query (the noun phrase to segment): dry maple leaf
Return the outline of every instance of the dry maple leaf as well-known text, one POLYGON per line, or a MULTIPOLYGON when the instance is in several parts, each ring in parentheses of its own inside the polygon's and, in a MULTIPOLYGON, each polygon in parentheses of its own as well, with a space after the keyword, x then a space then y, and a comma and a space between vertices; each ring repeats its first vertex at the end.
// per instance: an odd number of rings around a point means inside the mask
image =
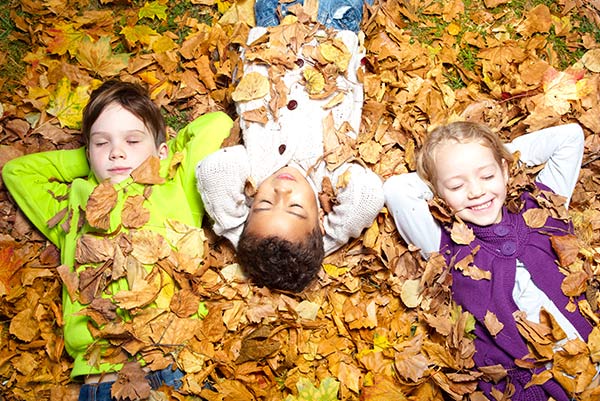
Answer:
POLYGON ((110 227, 110 213, 115 206, 117 201, 117 193, 113 185, 108 181, 104 181, 94 188, 88 200, 85 213, 86 219, 91 226, 103 230, 108 230, 110 227))
POLYGON ((94 43, 87 35, 79 42, 78 51, 76 57, 80 64, 85 68, 103 77, 109 77, 118 74, 122 69, 126 68, 130 57, 125 53, 113 55, 110 43, 111 38, 107 36, 103 36, 94 43))

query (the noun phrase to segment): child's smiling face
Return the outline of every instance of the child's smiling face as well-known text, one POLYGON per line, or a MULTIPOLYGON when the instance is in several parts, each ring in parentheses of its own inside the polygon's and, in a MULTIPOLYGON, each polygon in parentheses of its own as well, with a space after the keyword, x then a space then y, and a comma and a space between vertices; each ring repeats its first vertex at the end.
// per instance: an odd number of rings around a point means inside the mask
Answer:
POLYGON ((463 220, 481 226, 486 226, 500 222, 502 218, 502 207, 506 198, 508 177, 508 164, 503 160, 501 165, 497 162, 491 149, 478 142, 457 143, 453 141, 440 144, 435 150, 434 156, 435 160, 436 179, 434 184, 439 196, 446 201, 455 214, 463 220))
POLYGON ((314 191, 302 173, 293 167, 284 167, 273 174, 261 183, 257 190, 249 215, 246 230, 262 237, 275 236, 294 242, 303 239, 313 230, 316 224, 320 224, 320 208, 318 207, 314 191))
POLYGON ((150 156, 162 158, 166 157, 168 150, 166 144, 162 143, 157 147, 153 137, 145 125, 143 121, 117 103, 110 103, 101 113, 91 127, 88 148, 88 157, 91 168, 99 181, 109 179, 112 184, 121 182, 128 177, 134 169, 138 167, 150 156))

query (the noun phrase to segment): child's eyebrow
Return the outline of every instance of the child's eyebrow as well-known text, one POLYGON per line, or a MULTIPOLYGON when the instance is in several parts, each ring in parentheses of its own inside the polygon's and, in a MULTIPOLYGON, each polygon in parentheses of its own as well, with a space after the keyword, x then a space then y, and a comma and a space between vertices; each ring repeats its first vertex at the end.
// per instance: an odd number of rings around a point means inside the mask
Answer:
MULTIPOLYGON (((123 131, 123 134, 127 135, 136 134, 140 134, 145 135, 150 133, 146 131, 138 129, 133 129, 131 130, 123 131)), ((90 131, 90 136, 97 135, 109 135, 112 133, 109 131, 92 131, 91 133, 90 131)))
MULTIPOLYGON (((286 213, 293 215, 304 220, 306 220, 308 217, 304 215, 298 213, 292 210, 286 210, 286 213)), ((253 211, 256 212, 260 212, 267 211, 271 210, 271 208, 260 207, 258 208, 254 208, 253 211)))

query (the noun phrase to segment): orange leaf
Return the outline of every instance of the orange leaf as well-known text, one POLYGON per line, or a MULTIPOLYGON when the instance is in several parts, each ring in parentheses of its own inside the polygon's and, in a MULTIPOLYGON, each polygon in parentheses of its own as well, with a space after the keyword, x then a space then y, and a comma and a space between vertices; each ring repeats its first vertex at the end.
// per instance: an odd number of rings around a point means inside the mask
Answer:
POLYGON ((132 171, 131 176, 136 183, 150 185, 159 184, 163 184, 166 180, 160 176, 160 161, 158 157, 154 156, 150 156, 139 166, 134 170, 132 171))
POLYGON ((550 238, 551 244, 558 257, 559 264, 564 267, 568 266, 576 261, 578 256, 580 247, 578 239, 575 235, 569 234, 562 236, 551 236, 550 238))
POLYGON ((97 186, 93 191, 88 200, 85 213, 88 223, 93 227, 103 230, 108 230, 110 227, 110 213, 115 206, 117 201, 117 192, 111 183, 107 181, 104 181, 97 186))
POLYGON ((140 195, 135 195, 127 198, 124 204, 122 214, 122 223, 124 227, 129 228, 140 228, 148 222, 150 217, 150 213, 147 209, 143 207, 144 197, 140 195))
POLYGON ((461 222, 455 222, 452 226, 451 233, 451 237, 453 241, 457 244, 462 244, 467 245, 471 243, 475 238, 475 236, 471 228, 468 227, 465 223, 461 222))

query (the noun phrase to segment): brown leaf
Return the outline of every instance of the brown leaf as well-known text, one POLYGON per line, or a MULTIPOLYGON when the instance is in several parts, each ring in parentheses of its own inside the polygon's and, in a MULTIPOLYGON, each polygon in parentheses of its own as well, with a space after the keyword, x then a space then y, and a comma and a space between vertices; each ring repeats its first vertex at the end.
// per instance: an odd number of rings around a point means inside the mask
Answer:
POLYGON ((114 257, 114 250, 115 244, 110 240, 106 238, 97 236, 90 234, 85 234, 78 239, 77 244, 75 257, 76 261, 82 264, 97 263, 106 262, 114 257))
POLYGON ((546 209, 536 208, 526 210, 523 214, 523 217, 527 225, 532 228, 540 228, 544 226, 549 215, 548 211, 546 209))
POLYGON ((451 232, 450 234, 453 241, 457 244, 462 244, 467 245, 471 243, 475 238, 475 236, 471 228, 468 227, 465 223, 461 222, 455 222, 452 226, 451 232))
POLYGON ((150 217, 150 211, 143 207, 144 197, 140 195, 134 195, 136 196, 131 196, 126 199, 123 207, 122 216, 122 223, 124 227, 129 228, 139 228, 143 226, 148 222, 150 217))
POLYGON ((338 204, 335 191, 329 178, 330 177, 325 176, 322 181, 321 188, 322 188, 318 195, 319 202, 322 209, 325 214, 330 213, 333 209, 334 206, 338 204))
POLYGON ((572 297, 576 297, 580 295, 586 291, 587 287, 587 281, 589 277, 588 273, 581 271, 577 271, 579 272, 570 273, 565 277, 561 284, 561 289, 566 296, 572 297))
POLYGON ((235 362, 239 364, 249 361, 257 361, 265 358, 272 354, 280 348, 280 343, 276 340, 270 339, 270 329, 264 326, 261 326, 253 331, 245 337, 243 338, 239 355, 235 362))
POLYGON ((88 222, 91 226, 103 230, 108 230, 110 227, 110 213, 115 206, 117 201, 117 193, 112 184, 108 181, 103 181, 94 189, 87 202, 85 215, 88 222))
POLYGON ((131 172, 131 176, 134 182, 147 185, 162 184, 166 181, 164 178, 160 176, 160 161, 158 157, 154 156, 150 156, 139 166, 131 172))
POLYGON ((504 324, 499 321, 496 315, 488 310, 484 318, 484 323, 490 334, 495 337, 503 328, 504 324))
POLYGON ((579 253, 580 247, 579 241, 575 235, 569 234, 562 236, 551 236, 550 238, 551 244, 558 257, 559 264, 564 267, 568 266, 575 262, 579 253))
POLYGON ((142 368, 138 362, 127 362, 119 372, 117 380, 111 387, 111 396, 117 400, 136 400, 147 399, 150 395, 151 387, 146 378, 145 379, 146 373, 142 368))
POLYGON ((200 298, 196 294, 189 290, 180 290, 174 294, 171 300, 170 307, 171 311, 181 318, 188 317, 198 312, 199 302, 200 304, 200 298))

